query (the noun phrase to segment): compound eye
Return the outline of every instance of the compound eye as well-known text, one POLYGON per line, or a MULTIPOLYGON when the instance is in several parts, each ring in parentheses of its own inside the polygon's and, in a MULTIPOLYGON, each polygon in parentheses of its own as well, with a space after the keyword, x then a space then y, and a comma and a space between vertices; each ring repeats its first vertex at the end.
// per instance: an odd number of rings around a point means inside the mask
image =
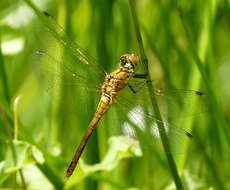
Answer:
POLYGON ((125 65, 127 62, 126 56, 121 56, 120 61, 121 65, 125 65))

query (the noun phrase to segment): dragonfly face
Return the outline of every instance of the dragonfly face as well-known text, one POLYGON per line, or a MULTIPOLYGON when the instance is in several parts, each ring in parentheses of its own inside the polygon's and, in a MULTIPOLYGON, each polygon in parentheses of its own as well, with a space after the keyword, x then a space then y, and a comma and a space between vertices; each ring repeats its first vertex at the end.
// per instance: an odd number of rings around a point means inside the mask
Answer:
POLYGON ((125 54, 121 56, 120 61, 120 66, 129 70, 135 71, 139 62, 139 56, 138 56, 134 54, 125 54))

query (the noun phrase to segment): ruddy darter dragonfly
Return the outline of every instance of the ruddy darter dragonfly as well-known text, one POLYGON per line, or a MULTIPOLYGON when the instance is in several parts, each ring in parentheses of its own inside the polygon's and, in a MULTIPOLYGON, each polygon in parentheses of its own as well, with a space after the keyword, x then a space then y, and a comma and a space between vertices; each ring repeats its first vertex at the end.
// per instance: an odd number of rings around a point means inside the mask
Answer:
MULTIPOLYGON (((151 81, 146 80, 148 73, 140 74, 136 74, 136 69, 141 63, 140 57, 134 54, 125 54, 120 57, 120 63, 119 68, 108 74, 104 71, 100 65, 96 62, 82 49, 67 36, 65 32, 48 13, 44 12, 44 16, 47 20, 47 28, 53 35, 56 39, 63 47, 67 51, 72 54, 77 63, 75 65, 80 64, 84 66, 83 70, 70 68, 66 63, 59 62, 51 55, 43 51, 37 51, 37 54, 47 56, 51 62, 55 63, 61 66, 62 70, 62 76, 77 85, 81 84, 82 86, 86 85, 93 89, 92 80, 86 76, 90 76, 99 81, 98 84, 101 84, 100 91, 100 99, 95 113, 93 119, 92 119, 86 132, 82 139, 68 168, 66 174, 67 177, 71 176, 87 143, 87 142, 101 118, 104 114, 111 106, 115 102, 120 104, 127 109, 133 108, 136 106, 141 106, 138 101, 139 95, 146 92, 146 83, 151 81), (122 96, 123 91, 129 92, 126 94, 122 96), (134 82, 133 79, 139 80, 134 82)), ((176 90, 154 89, 155 94, 160 97, 166 98, 168 102, 174 102, 178 99, 182 99, 182 102, 186 102, 190 99, 196 98, 200 103, 205 95, 201 92, 189 90, 176 90)), ((157 119, 152 112, 144 115, 150 120, 156 121, 157 119)), ((192 139, 192 135, 188 132, 182 129, 182 133, 192 139)), ((167 124, 170 129, 174 125, 167 124)), ((99 88, 95 84, 94 89, 99 88)), ((178 130, 175 126, 172 130, 178 130)), ((136 111, 137 115, 140 112, 136 111)))

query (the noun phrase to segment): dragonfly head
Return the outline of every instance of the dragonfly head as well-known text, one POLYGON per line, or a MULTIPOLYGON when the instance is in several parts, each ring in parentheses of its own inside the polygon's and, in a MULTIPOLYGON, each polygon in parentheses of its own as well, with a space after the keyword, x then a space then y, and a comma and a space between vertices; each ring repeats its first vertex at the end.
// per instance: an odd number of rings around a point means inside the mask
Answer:
POLYGON ((134 54, 125 54, 121 56, 120 61, 120 65, 121 67, 125 67, 125 68, 134 70, 136 69, 139 62, 139 56, 138 56, 134 54))

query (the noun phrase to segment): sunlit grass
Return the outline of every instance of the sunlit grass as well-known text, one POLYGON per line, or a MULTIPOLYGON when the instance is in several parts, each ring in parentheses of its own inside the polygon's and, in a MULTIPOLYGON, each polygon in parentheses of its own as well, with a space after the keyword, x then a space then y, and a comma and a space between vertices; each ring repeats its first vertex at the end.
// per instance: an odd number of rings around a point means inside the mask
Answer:
MULTIPOLYGON (((229 15, 229 2, 213 0, 205 2, 195 1, 168 2, 156 1, 129 1, 136 4, 135 12, 139 22, 139 26, 134 27, 133 17, 128 1, 106 1, 102 2, 92 1, 68 1, 56 2, 52 1, 35 4, 28 0, 17 4, 26 11, 22 14, 14 10, 12 3, 0 3, 1 12, 1 38, 10 41, 22 39, 23 45, 19 51, 15 51, 16 47, 5 46, 5 42, 0 44, 4 51, 0 53, 0 123, 0 187, 7 188, 23 188, 20 178, 15 178, 14 174, 18 175, 18 171, 22 169, 26 185, 32 189, 60 189, 64 187, 68 189, 127 189, 132 187, 139 189, 165 189, 176 184, 179 190, 183 184, 184 189, 226 189, 230 188, 229 179, 229 123, 229 110, 230 100, 228 96, 229 89, 227 85, 224 90, 220 81, 226 78, 226 74, 221 67, 229 68, 229 42, 230 26, 228 21, 229 15), (100 123, 90 141, 73 178, 66 182, 64 175, 72 156, 94 113, 97 103, 97 98, 93 93, 66 85, 64 81, 55 79, 56 84, 48 93, 45 88, 47 71, 40 71, 39 66, 48 64, 48 60, 35 55, 36 50, 47 50, 60 60, 69 61, 70 66, 76 64, 74 60, 68 59, 65 51, 57 46, 52 39, 52 22, 39 11, 48 11, 57 22, 65 28, 67 34, 91 55, 96 58, 98 63, 102 65, 108 73, 115 69, 121 55, 125 53, 136 53, 141 55, 142 61, 148 58, 149 70, 153 84, 168 88, 178 88, 196 90, 206 93, 209 102, 207 111, 196 117, 195 116, 178 119, 176 125, 187 130, 193 134, 194 138, 190 141, 184 139, 181 147, 183 154, 177 155, 171 154, 169 150, 160 152, 161 144, 153 145, 150 138, 151 134, 147 134, 123 112, 116 107, 111 109, 100 123), (132 152, 134 146, 130 140, 130 149, 123 151, 112 148, 108 143, 109 137, 112 136, 124 126, 123 120, 134 128, 143 152, 141 157, 132 152), (11 163, 9 157, 13 160, 10 149, 6 144, 14 135, 14 121, 13 102, 18 95, 22 95, 18 105, 18 141, 11 144, 25 157, 18 160, 24 162, 25 166, 17 161, 18 169, 11 163), (10 22, 6 19, 13 11, 16 16, 14 22, 10 22), (45 158, 42 163, 34 153, 38 152, 45 158), (138 41, 136 35, 140 30, 143 42, 138 41), (41 180, 40 187, 32 186, 37 179, 41 180), (105 157, 110 164, 107 166, 103 161, 105 157), (25 14, 29 14, 29 18, 25 19, 25 14)), ((195 105, 183 108, 182 115, 188 115, 200 107, 195 105)), ((59 40, 67 40, 62 35, 58 36, 59 40)), ((148 105, 142 108, 144 113, 148 109, 148 105)), ((145 120, 146 128, 151 125, 145 120)), ((123 147, 120 140, 117 145, 123 147)))

